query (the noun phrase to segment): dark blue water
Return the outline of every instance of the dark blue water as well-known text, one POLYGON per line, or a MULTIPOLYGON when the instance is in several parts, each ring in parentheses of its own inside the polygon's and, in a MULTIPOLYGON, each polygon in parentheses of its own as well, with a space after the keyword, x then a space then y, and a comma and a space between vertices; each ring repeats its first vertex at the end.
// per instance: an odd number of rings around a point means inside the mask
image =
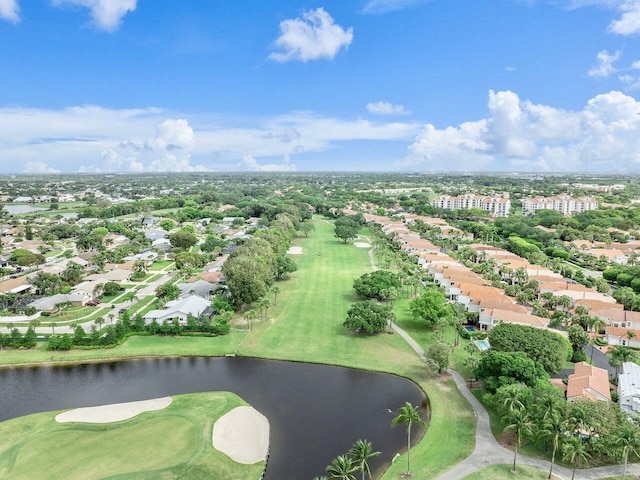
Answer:
MULTIPOLYGON (((244 358, 173 358, 51 367, 0 369, 0 421, 36 412, 141 400, 171 395, 204 391, 232 391, 269 418, 271 430, 271 451, 266 478, 272 480, 309 480, 324 473, 326 465, 338 455, 346 452, 355 441, 361 438, 371 441, 375 450, 383 453, 371 463, 372 470, 379 474, 387 467, 395 454, 406 448, 406 432, 402 426, 390 427, 393 416, 388 410, 395 410, 407 401, 420 406, 426 397, 414 383, 396 376, 329 366, 244 358)), ((414 438, 421 437, 424 431, 414 427, 411 432, 414 438)))

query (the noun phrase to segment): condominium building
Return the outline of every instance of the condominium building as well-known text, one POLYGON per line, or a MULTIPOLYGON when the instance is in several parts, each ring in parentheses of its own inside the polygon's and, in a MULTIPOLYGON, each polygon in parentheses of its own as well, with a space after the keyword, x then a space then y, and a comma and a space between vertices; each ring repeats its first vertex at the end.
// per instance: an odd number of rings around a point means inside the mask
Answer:
POLYGON ((510 214, 511 204, 508 194, 496 196, 484 196, 470 193, 458 196, 442 195, 435 196, 431 203, 433 207, 452 210, 478 208, 489 212, 496 217, 506 217, 510 214))
POLYGON ((545 209, 558 211, 567 216, 571 215, 575 213, 579 213, 590 210, 596 210, 598 207, 598 203, 594 197, 588 196, 575 198, 568 195, 559 195, 550 197, 543 197, 539 196, 522 198, 522 211, 524 215, 535 213, 536 211, 545 209))

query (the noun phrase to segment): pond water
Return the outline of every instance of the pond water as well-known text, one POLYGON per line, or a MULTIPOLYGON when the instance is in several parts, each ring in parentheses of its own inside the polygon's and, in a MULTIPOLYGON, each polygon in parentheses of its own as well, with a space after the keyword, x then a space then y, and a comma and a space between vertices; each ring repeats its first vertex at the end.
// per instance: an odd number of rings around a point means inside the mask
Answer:
POLYGON ((2 208, 11 214, 16 215, 30 213, 34 212, 48 210, 45 208, 39 207, 35 207, 28 205, 6 205, 2 208))
MULTIPOLYGON (((424 393, 413 383, 397 376, 329 366, 245 358, 170 358, 65 366, 52 366, 32 368, 0 369, 1 400, 0 421, 36 412, 132 401, 200 391, 231 391, 243 398, 269 419, 271 428, 271 451, 265 478, 273 480, 310 480, 325 473, 325 468, 337 455, 345 453, 355 441, 361 438, 371 441, 375 450, 383 453, 371 462, 372 471, 379 473, 388 466, 395 454, 406 449, 406 431, 403 426, 391 427, 392 411, 408 402, 420 406, 425 399, 424 393)), ((414 440, 423 435, 424 430, 413 427, 412 433, 414 440)))

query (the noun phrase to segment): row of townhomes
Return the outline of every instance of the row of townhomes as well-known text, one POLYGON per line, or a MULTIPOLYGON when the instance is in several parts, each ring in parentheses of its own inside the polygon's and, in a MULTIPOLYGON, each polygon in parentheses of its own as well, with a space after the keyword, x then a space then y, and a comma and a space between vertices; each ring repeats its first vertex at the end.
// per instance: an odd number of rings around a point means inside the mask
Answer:
MULTIPOLYGON (((380 223, 385 233, 393 233, 407 255, 416 256, 419 266, 433 276, 434 281, 442 287, 449 301, 461 303, 470 312, 477 312, 479 316, 479 329, 488 331, 501 322, 520 324, 540 328, 548 328, 550 319, 534 315, 532 306, 518 303, 516 299, 505 294, 504 290, 494 287, 480 275, 445 253, 438 247, 409 229, 408 225, 418 219, 448 235, 463 239, 464 233, 450 226, 442 219, 411 215, 406 215, 400 221, 381 216, 364 214, 366 221, 380 223)), ((546 293, 558 297, 568 297, 570 303, 566 310, 572 311, 581 306, 587 308, 590 315, 600 318, 605 324, 606 338, 610 345, 624 345, 640 347, 640 312, 625 311, 612 297, 580 284, 575 283, 544 267, 532 264, 511 252, 490 245, 475 243, 467 246, 478 253, 477 261, 491 264, 508 284, 515 270, 525 271, 528 280, 537 280, 539 298, 546 293)), ((586 398, 596 401, 611 401, 609 372, 582 362, 575 365, 575 372, 568 377, 566 393, 568 402, 579 398, 586 398)), ((619 397, 622 410, 640 414, 640 367, 634 363, 625 364, 620 375, 619 397)))
POLYGON ((454 196, 444 194, 436 196, 430 203, 434 207, 450 210, 470 209, 475 208, 484 210, 489 212, 495 217, 507 217, 511 209, 511 203, 508 193, 504 193, 500 195, 490 196, 479 195, 470 193, 454 196))
POLYGON ((594 197, 588 196, 575 198, 565 194, 548 197, 537 196, 535 197, 527 197, 522 199, 522 211, 525 215, 534 213, 539 210, 549 209, 558 211, 567 216, 586 211, 598 209, 598 202, 594 197))

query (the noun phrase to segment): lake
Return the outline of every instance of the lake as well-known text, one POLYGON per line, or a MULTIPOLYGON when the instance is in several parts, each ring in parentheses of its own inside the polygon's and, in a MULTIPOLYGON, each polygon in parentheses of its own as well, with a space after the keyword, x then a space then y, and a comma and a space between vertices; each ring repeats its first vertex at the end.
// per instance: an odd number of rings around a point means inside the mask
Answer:
MULTIPOLYGON (((418 385, 401 377, 332 366, 246 358, 195 358, 149 359, 70 366, 48 366, 29 368, 0 369, 1 400, 0 421, 36 412, 133 401, 201 391, 231 391, 243 398, 268 418, 271 426, 271 453, 265 478, 272 480, 310 480, 325 473, 325 467, 338 455, 344 453, 360 438, 369 440, 382 455, 371 462, 372 472, 381 473, 396 454, 406 448, 406 431, 403 426, 391 427, 392 414, 388 410, 396 410, 407 401, 420 406, 426 397, 418 385)), ((422 436, 425 430, 414 427, 411 432, 414 440, 422 436)))

